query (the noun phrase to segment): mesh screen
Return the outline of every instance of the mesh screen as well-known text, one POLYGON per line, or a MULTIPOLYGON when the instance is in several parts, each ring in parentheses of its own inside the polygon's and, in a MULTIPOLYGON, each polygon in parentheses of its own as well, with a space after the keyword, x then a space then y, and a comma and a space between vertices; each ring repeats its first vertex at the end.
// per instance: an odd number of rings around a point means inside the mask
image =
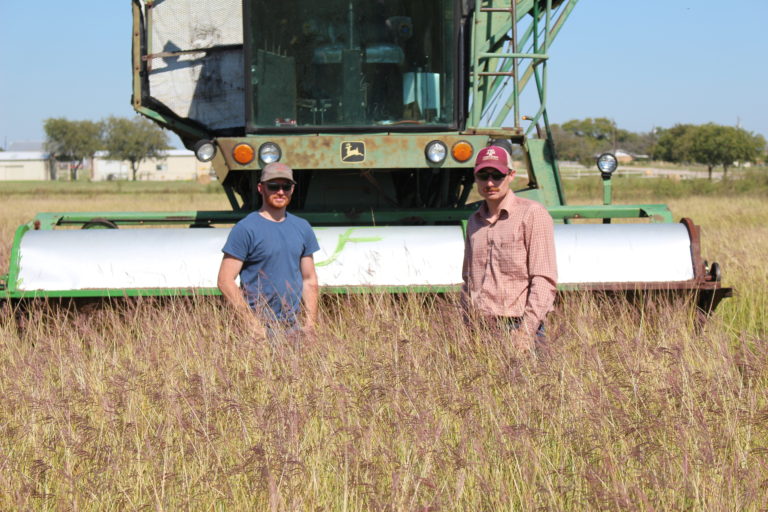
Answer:
MULTIPOLYGON (((149 82, 150 86, 150 95, 180 117, 195 120, 212 130, 244 126, 243 73, 242 47, 233 49, 153 57, 150 62, 149 82)), ((221 0, 214 2, 203 2, 191 0, 163 0, 155 3, 148 11, 149 36, 148 41, 149 53, 153 55, 232 45, 242 45, 242 3, 238 0, 221 0)))

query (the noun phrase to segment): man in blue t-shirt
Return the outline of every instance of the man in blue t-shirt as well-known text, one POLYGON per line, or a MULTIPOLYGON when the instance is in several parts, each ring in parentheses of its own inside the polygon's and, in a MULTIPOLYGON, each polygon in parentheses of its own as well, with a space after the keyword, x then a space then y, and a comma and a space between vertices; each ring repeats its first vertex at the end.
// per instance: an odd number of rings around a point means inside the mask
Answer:
POLYGON ((227 300, 247 323, 252 325, 258 338, 266 335, 265 326, 271 329, 282 327, 291 328, 299 325, 299 315, 302 301, 305 309, 303 329, 312 333, 316 322, 318 305, 318 282, 312 254, 320 249, 315 234, 307 221, 286 212, 295 186, 292 169, 286 164, 276 162, 267 165, 263 170, 257 188, 263 199, 261 208, 245 217, 234 226, 222 250, 224 254, 218 276, 218 286, 227 300), (241 284, 239 288, 235 280, 239 274, 241 284))

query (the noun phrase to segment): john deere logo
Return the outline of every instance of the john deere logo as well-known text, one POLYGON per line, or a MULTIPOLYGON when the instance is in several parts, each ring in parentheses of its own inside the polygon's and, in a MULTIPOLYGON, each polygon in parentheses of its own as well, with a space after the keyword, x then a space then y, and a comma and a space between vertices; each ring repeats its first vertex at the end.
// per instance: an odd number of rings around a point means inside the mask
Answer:
POLYGON ((365 146, 364 142, 343 142, 341 145, 341 160, 346 163, 357 163, 365 161, 365 146))

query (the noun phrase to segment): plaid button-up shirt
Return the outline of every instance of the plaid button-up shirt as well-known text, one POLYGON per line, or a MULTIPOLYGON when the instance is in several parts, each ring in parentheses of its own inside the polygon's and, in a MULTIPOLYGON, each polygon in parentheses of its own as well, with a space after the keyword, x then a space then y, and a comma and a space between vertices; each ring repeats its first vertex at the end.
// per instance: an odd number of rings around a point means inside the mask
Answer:
POLYGON ((491 223, 490 213, 485 202, 468 220, 463 269, 462 303, 470 310, 484 316, 507 317, 522 317, 522 327, 531 334, 535 333, 548 312, 553 309, 557 278, 553 222, 551 216, 540 203, 520 197, 509 191, 502 201, 498 218, 491 223))

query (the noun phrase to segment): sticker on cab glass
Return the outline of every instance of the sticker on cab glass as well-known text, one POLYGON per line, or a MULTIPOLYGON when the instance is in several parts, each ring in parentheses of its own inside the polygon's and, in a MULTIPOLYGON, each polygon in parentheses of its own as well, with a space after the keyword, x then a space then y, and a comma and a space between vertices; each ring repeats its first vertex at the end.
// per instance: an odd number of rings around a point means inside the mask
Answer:
POLYGON ((341 160, 345 163, 357 163, 365 161, 365 143, 357 141, 349 141, 341 143, 341 160))

